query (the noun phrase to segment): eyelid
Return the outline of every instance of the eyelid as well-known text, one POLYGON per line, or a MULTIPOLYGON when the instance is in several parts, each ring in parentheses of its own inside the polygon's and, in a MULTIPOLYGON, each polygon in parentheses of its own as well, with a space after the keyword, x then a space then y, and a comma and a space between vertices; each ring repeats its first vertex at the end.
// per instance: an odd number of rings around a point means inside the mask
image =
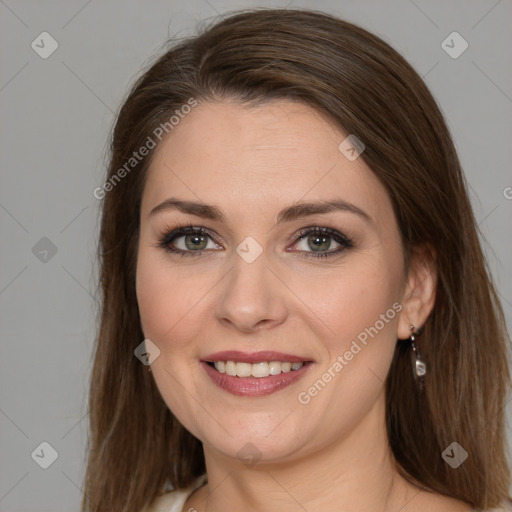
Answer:
POLYGON ((354 247, 352 240, 348 236, 336 229, 325 226, 315 225, 303 228, 294 236, 296 240, 293 245, 295 245, 304 239, 308 235, 313 234, 326 235, 335 241, 339 245, 338 249, 326 251, 297 251, 299 256, 311 259, 327 257, 332 257, 341 255, 345 251, 354 247))
MULTIPOLYGON (((304 239, 307 235, 316 233, 326 235, 332 238, 340 247, 333 251, 290 251, 286 249, 289 252, 297 252, 300 256, 308 258, 317 258, 333 256, 337 255, 344 251, 353 247, 353 243, 351 239, 341 232, 336 229, 325 226, 311 225, 301 229, 293 234, 289 239, 295 245, 304 239)), ((199 256, 204 253, 215 252, 210 249, 197 250, 197 251, 190 250, 172 249, 168 246, 178 238, 191 234, 201 234, 207 236, 217 245, 221 245, 217 240, 218 236, 208 229, 203 226, 196 226, 190 223, 188 224, 179 224, 172 228, 165 229, 159 239, 159 243, 155 246, 161 248, 170 253, 185 256, 199 256)))
MULTIPOLYGON (((158 238, 159 242, 156 247, 168 248, 166 247, 176 239, 191 234, 201 234, 210 237, 215 244, 220 245, 217 240, 218 236, 211 231, 203 226, 198 226, 190 223, 188 224, 178 224, 173 227, 166 227, 158 238)), ((205 249, 201 251, 183 251, 186 252, 195 253, 206 252, 205 249)))
POLYGON ((289 239, 298 241, 303 238, 307 235, 311 233, 316 233, 325 234, 335 238, 339 238, 343 241, 339 243, 352 243, 348 236, 336 229, 326 226, 313 225, 306 227, 302 228, 289 239))

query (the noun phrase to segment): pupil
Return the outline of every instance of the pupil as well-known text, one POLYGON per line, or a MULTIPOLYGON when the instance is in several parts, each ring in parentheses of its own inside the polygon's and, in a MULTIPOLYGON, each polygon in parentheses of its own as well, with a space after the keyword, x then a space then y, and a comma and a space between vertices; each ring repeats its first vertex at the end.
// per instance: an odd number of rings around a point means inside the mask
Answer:
POLYGON ((329 236, 321 235, 310 235, 308 243, 309 242, 313 244, 314 244, 312 248, 316 251, 323 249, 329 249, 330 245, 330 238, 329 236))

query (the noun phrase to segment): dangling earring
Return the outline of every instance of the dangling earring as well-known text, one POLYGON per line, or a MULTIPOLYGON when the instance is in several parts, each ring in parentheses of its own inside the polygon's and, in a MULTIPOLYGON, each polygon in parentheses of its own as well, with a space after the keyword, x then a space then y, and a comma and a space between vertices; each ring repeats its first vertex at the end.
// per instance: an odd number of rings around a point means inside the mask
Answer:
POLYGON ((411 352, 411 358, 412 364, 413 376, 418 386, 420 391, 422 391, 424 386, 424 377, 427 371, 426 363, 422 360, 420 355, 419 348, 415 342, 415 327, 412 325, 410 325, 411 334, 410 337, 412 351, 411 352))

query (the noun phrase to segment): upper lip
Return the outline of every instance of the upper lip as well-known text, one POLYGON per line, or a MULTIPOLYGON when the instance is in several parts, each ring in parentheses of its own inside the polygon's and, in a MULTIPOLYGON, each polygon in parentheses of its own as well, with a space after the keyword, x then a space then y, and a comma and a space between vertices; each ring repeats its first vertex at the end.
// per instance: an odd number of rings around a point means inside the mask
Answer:
POLYGON ((247 363, 256 363, 269 361, 290 362, 292 363, 297 362, 304 362, 309 361, 309 359, 294 355, 272 351, 262 351, 249 353, 238 351, 221 351, 204 357, 203 360, 207 362, 228 361, 242 362, 247 363))

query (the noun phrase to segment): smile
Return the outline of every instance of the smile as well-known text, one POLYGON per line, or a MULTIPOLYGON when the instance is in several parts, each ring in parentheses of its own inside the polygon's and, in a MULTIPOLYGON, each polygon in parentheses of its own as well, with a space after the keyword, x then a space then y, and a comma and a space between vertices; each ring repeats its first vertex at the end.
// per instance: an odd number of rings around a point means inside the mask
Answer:
POLYGON ((261 352, 253 354, 249 354, 233 351, 212 354, 200 362, 202 366, 213 383, 225 391, 238 396, 256 397, 272 394, 294 383, 302 377, 312 365, 312 361, 295 356, 273 352, 261 352))

